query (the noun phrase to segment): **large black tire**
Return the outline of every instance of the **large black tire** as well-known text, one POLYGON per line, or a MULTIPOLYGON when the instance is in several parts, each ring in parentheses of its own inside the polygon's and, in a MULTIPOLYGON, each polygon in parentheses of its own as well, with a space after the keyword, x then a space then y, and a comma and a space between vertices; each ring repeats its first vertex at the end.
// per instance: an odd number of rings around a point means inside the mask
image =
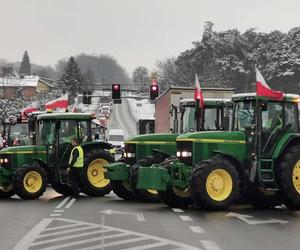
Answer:
POLYGON ((104 169, 103 167, 105 164, 113 162, 113 158, 108 152, 104 151, 92 151, 85 154, 84 166, 81 172, 80 177, 80 187, 82 191, 86 194, 90 196, 103 196, 111 192, 112 188, 109 180, 104 178, 104 169))
POLYGON ((136 197, 133 191, 132 187, 129 182, 119 181, 111 181, 111 184, 113 192, 119 197, 125 200, 135 200, 136 198, 136 197))
POLYGON ((282 199, 283 204, 287 206, 290 210, 300 210, 300 145, 296 145, 291 147, 283 153, 283 154, 280 158, 278 165, 276 169, 276 176, 277 182, 279 186, 280 191, 279 193, 282 199))
POLYGON ((74 195, 74 190, 69 185, 65 184, 63 184, 55 182, 56 183, 52 183, 51 186, 56 192, 62 194, 64 196, 70 196, 74 195))
POLYGON ((13 182, 14 186, 15 193, 21 198, 24 199, 36 199, 43 195, 43 194, 46 190, 47 184, 47 178, 46 171, 42 168, 38 166, 31 165, 29 166, 24 166, 16 171, 13 182))
POLYGON ((237 171, 234 165, 223 156, 219 156, 217 157, 213 157, 198 164, 194 168, 191 175, 191 181, 190 186, 191 192, 191 196, 197 206, 204 209, 211 210, 225 210, 229 208, 238 198, 240 189, 239 184, 239 176, 237 171))
POLYGON ((130 165, 129 177, 129 181, 131 185, 133 188, 133 192, 136 197, 141 200, 145 202, 161 202, 160 197, 157 191, 155 190, 146 190, 138 189, 136 188, 138 180, 138 172, 140 167, 149 167, 153 164, 161 163, 161 162, 166 158, 161 155, 161 157, 160 157, 156 155, 150 155, 152 156, 147 156, 142 159, 141 159, 131 166, 130 165))
POLYGON ((245 192, 246 199, 248 203, 249 203, 255 207, 260 209, 264 209, 273 208, 281 204, 281 202, 276 195, 268 195, 264 194, 261 190, 258 189, 257 184, 253 183, 255 184, 248 184, 247 189, 245 192))
POLYGON ((184 208, 189 206, 193 204, 192 198, 191 198, 189 190, 181 190, 177 188, 170 187, 168 186, 166 191, 159 191, 159 195, 161 199, 161 201, 170 207, 175 208, 184 208))
POLYGON ((0 198, 2 199, 6 199, 11 198, 11 196, 15 195, 15 192, 11 184, 11 187, 7 187, 7 188, 0 189, 0 198))

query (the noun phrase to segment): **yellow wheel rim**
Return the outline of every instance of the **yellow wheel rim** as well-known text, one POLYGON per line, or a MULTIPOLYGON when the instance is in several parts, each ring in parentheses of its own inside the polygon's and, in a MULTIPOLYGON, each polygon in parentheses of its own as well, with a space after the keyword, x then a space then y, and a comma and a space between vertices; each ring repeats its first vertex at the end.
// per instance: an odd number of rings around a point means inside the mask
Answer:
POLYGON ((229 197, 231 193, 233 188, 233 184, 232 179, 230 175, 226 170, 222 169, 216 169, 210 173, 207 178, 206 183, 206 188, 207 192, 211 199, 215 200, 216 201, 222 201, 229 197))
POLYGON ((186 198, 190 197, 190 190, 187 188, 188 189, 176 188, 173 187, 173 189, 172 187, 173 191, 177 196, 182 198, 186 198))
POLYGON ((300 160, 298 160, 294 167, 293 172, 293 177, 292 175, 293 180, 293 184, 297 192, 300 194, 300 160))
POLYGON ((157 190, 151 189, 147 189, 147 192, 153 195, 158 195, 158 194, 157 190))
POLYGON ((106 160, 102 159, 96 159, 90 163, 87 169, 87 176, 89 181, 91 185, 97 188, 103 188, 107 186, 110 182, 110 180, 109 179, 105 179, 104 174, 104 170, 103 166, 107 164, 108 163, 106 160))
POLYGON ((31 193, 35 193, 39 191, 41 189, 43 182, 42 176, 36 171, 30 171, 24 176, 23 183, 24 188, 27 192, 31 193))

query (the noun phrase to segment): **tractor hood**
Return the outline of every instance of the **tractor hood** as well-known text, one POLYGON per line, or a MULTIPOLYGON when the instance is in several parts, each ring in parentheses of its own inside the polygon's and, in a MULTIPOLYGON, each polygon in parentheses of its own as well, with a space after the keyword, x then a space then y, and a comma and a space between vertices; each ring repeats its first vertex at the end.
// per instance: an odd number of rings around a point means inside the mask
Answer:
POLYGON ((233 131, 235 132, 227 131, 208 131, 204 132, 198 132, 188 133, 180 135, 177 137, 176 141, 186 141, 205 142, 210 143, 208 142, 215 143, 213 142, 218 143, 226 142, 231 143, 229 142, 235 143, 239 143, 244 144, 245 142, 245 133, 240 131, 233 131))
POLYGON ((157 134, 151 134, 141 135, 134 137, 130 138, 124 142, 126 143, 124 144, 157 144, 169 142, 175 142, 176 138, 178 135, 179 134, 169 133, 155 133, 157 134))
POLYGON ((31 145, 29 146, 18 146, 3 148, 0 152, 0 154, 37 154, 46 153, 46 146, 41 146, 31 145))

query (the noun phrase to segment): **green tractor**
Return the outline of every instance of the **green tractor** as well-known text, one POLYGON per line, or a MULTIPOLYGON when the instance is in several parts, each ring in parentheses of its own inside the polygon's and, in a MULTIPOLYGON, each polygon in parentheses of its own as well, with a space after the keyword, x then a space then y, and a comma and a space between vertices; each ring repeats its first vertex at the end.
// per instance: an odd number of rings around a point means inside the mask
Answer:
POLYGON ((189 133, 178 136, 176 140, 177 144, 177 158, 168 160, 159 165, 154 165, 149 168, 140 168, 137 187, 143 189, 152 188, 158 190, 164 196, 166 204, 173 206, 184 205, 181 199, 176 205, 169 192, 180 189, 190 192, 192 199, 198 207, 210 210, 226 209, 236 201, 240 194, 256 207, 273 207, 282 203, 291 209, 300 210, 300 140, 298 104, 300 96, 296 95, 286 94, 281 102, 258 96, 254 93, 243 94, 233 95, 232 100, 234 104, 233 112, 232 131, 189 133))
POLYGON ((179 107, 172 106, 170 112, 175 116, 174 123, 175 133, 166 133, 142 135, 131 138, 125 142, 125 152, 123 157, 120 162, 113 163, 105 167, 107 170, 105 174, 106 178, 111 180, 112 188, 115 194, 126 200, 132 200, 137 198, 147 202, 155 202, 160 201, 160 197, 155 189, 149 189, 141 190, 136 188, 139 167, 148 167, 154 164, 160 163, 172 155, 176 154, 176 138, 180 133, 184 133, 192 131, 215 130, 226 130, 229 125, 229 116, 226 112, 229 101, 224 99, 205 99, 205 109, 200 116, 199 109, 195 107, 195 101, 192 99, 184 99, 180 101, 179 107), (178 114, 180 114, 180 118, 178 123, 178 114))
POLYGON ((47 184, 51 184, 54 190, 64 195, 72 195, 72 189, 68 183, 68 177, 67 170, 69 158, 72 147, 70 142, 73 137, 78 138, 84 151, 84 167, 82 173, 80 187, 82 192, 91 196, 103 196, 111 191, 110 181, 104 178, 104 174, 103 165, 113 162, 113 158, 110 152, 112 145, 102 141, 93 141, 92 128, 92 121, 95 117, 93 115, 84 113, 48 113, 36 115, 29 123, 30 131, 34 129, 33 141, 33 145, 11 147, 5 148, 0 151, 0 196, 5 197, 9 197, 15 194, 24 199, 35 199, 41 196, 45 192, 47 184))

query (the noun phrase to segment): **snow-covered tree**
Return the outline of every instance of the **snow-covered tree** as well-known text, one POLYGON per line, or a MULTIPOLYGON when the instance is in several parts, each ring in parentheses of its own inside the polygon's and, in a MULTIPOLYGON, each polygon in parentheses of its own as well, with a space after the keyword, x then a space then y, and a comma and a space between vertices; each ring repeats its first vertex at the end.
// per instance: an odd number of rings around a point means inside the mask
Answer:
POLYGON ((83 91, 83 78, 81 74, 81 72, 78 66, 78 65, 73 57, 70 57, 69 61, 68 62, 65 67, 64 72, 60 79, 60 85, 64 92, 68 92, 70 97, 71 102, 75 96, 79 93, 83 91))
POLYGON ((28 54, 27 50, 26 52, 25 50, 23 57, 20 67, 19 72, 20 74, 29 75, 31 74, 31 69, 30 60, 28 54))

